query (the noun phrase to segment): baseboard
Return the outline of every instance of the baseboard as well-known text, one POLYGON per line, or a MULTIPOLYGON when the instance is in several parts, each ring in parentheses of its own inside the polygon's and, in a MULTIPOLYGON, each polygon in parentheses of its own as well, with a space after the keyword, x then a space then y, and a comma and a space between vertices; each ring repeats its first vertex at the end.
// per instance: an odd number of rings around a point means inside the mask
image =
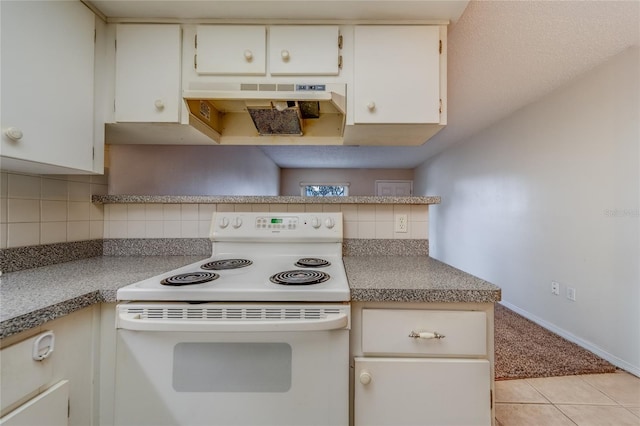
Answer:
POLYGON ((617 367, 622 369, 640 378, 640 367, 631 364, 615 356, 567 331, 556 326, 508 302, 503 300, 499 303, 509 309, 534 322, 544 328, 576 344, 604 359, 617 367))

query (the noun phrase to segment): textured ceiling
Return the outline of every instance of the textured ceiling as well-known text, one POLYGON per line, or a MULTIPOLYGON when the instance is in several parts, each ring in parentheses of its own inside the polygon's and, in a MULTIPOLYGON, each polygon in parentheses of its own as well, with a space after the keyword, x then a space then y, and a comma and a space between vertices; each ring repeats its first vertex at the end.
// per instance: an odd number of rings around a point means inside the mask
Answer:
POLYGON ((282 167, 413 168, 455 143, 464 139, 556 89, 630 46, 640 44, 640 2, 636 0, 624 1, 510 1, 472 0, 456 23, 449 26, 448 51, 448 125, 424 145, 417 147, 332 147, 281 146, 264 147, 263 151, 282 167))

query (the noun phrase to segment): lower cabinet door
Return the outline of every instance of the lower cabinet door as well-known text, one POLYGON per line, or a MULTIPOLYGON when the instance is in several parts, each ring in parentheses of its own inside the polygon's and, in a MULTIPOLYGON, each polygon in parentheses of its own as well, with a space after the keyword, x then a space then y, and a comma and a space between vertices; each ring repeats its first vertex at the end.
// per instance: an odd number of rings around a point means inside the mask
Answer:
POLYGON ((439 426, 454 425, 491 425, 491 389, 490 365, 488 360, 468 359, 422 358, 355 358, 355 379, 354 422, 355 426, 400 425, 435 425, 439 426))
POLYGON ((68 405, 69 385, 67 380, 63 380, 32 399, 23 404, 0 419, 0 426, 68 426, 68 405))

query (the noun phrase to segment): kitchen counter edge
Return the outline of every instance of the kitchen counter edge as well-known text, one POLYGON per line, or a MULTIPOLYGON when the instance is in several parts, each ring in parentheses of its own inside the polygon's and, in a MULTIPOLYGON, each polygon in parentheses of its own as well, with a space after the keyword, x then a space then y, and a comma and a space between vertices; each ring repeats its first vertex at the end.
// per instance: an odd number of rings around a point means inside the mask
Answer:
POLYGON ((336 197, 314 197, 292 196, 176 196, 142 195, 92 195, 92 202, 98 204, 128 204, 143 203, 186 204, 190 203, 207 204, 396 204, 421 205, 440 204, 441 196, 412 196, 406 197, 384 196, 358 196, 336 197))
MULTIPOLYGON (((42 325, 47 322, 95 304, 116 302, 116 292, 119 287, 201 260, 203 256, 103 256, 3 274, 0 278, 2 282, 2 305, 12 305, 11 297, 19 297, 21 307, 0 322, 0 340, 42 325), (38 285, 46 285, 55 276, 72 278, 70 272, 79 269, 85 273, 93 265, 95 274, 100 277, 109 276, 110 280, 106 285, 103 278, 95 280, 89 279, 81 285, 60 282, 48 292, 64 292, 64 298, 55 301, 47 302, 38 301, 36 296, 47 297, 47 292, 38 291, 38 285), (151 268, 146 268, 142 271, 136 270, 141 260, 152 260, 156 264, 151 268), (165 258, 173 258, 172 265, 168 267, 165 258), (131 275, 130 268, 135 269, 135 274, 131 275), (32 298, 25 302, 26 294, 32 298), (120 267, 112 270, 114 263, 120 267)), ((351 289, 351 301, 393 302, 438 302, 459 303, 498 302, 501 298, 500 288, 492 284, 431 258, 427 256, 346 256, 344 262, 351 289), (389 279, 393 274, 397 279, 389 279), (400 276, 394 271, 401 271, 400 276)))

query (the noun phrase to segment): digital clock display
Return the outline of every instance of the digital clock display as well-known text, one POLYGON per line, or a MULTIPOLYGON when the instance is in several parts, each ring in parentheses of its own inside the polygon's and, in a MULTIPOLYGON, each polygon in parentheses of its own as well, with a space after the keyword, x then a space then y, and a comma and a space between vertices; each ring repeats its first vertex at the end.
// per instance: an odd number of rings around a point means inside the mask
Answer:
POLYGON ((279 218, 272 218, 271 221, 272 224, 278 224, 283 223, 283 219, 279 218))

